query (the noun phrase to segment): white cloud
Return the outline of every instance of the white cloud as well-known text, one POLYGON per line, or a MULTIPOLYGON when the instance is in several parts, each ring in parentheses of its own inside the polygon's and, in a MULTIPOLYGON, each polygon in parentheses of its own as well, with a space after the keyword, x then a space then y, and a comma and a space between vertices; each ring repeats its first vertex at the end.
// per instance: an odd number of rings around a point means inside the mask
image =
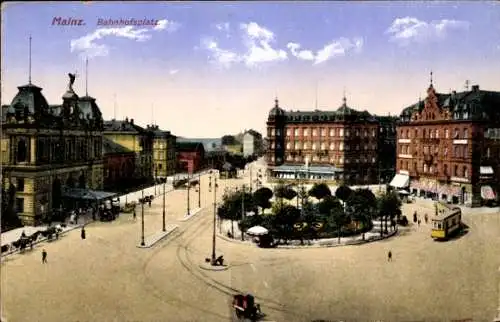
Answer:
MULTIPOLYGON (((276 49, 271 45, 274 41, 274 33, 254 22, 240 24, 240 30, 242 33, 242 40, 246 50, 242 53, 220 48, 218 43, 211 38, 202 40, 202 46, 210 52, 210 59, 225 67, 229 67, 236 63, 242 63, 249 67, 254 67, 261 64, 286 60, 288 57, 287 52, 281 49, 276 49)), ((217 29, 224 30, 223 24, 217 29)))
POLYGON ((402 46, 405 46, 413 42, 417 42, 421 43, 434 40, 439 40, 444 38, 452 31, 467 30, 470 25, 468 21, 448 20, 446 19, 428 22, 420 20, 414 17, 396 18, 391 25, 386 31, 386 33, 391 35, 390 40, 397 43, 402 46))
POLYGON ((230 28, 230 24, 229 22, 225 22, 223 23, 219 23, 215 24, 215 28, 220 31, 229 32, 230 28))
POLYGON ((346 38, 338 38, 340 39, 334 40, 327 44, 321 49, 314 53, 313 51, 301 49, 301 45, 297 43, 292 42, 288 43, 287 47, 290 51, 293 56, 301 60, 309 61, 313 61, 315 65, 325 62, 333 58, 341 56, 345 56, 348 52, 353 51, 359 52, 363 46, 363 39, 359 38, 350 39, 346 38))
POLYGON ((170 75, 174 75, 178 73, 180 71, 177 69, 172 69, 174 70, 170 70, 169 73, 170 75))
MULTIPOLYGON (((82 37, 70 41, 70 48, 71 52, 78 52, 82 58, 92 58, 102 56, 107 56, 109 53, 109 47, 105 44, 100 44, 96 42, 106 37, 119 37, 137 41, 138 42, 143 42, 148 40, 152 37, 149 33, 151 29, 143 28, 138 28, 134 26, 124 26, 126 27, 106 28, 99 28, 92 32, 82 37)), ((167 20, 160 20, 158 24, 152 29, 158 31, 163 30, 170 31, 174 31, 174 28, 178 28, 178 24, 167 20)))
POLYGON ((168 32, 173 32, 178 30, 180 26, 180 24, 176 22, 170 20, 164 19, 158 21, 156 26, 152 29, 160 31, 161 30, 165 30, 168 32))
POLYGON ((241 57, 236 53, 225 49, 221 49, 216 41, 210 38, 202 39, 202 47, 208 50, 210 53, 209 59, 217 63, 221 66, 227 68, 231 67, 232 65, 241 61, 241 57))

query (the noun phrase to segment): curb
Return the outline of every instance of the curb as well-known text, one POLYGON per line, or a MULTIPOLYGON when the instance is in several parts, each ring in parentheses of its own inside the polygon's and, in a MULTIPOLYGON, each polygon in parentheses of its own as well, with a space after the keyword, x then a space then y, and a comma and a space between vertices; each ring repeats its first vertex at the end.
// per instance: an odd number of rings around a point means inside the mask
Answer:
MULTIPOLYGON (((276 249, 297 249, 320 248, 328 248, 346 246, 357 246, 373 242, 384 240, 394 236, 399 232, 399 230, 395 230, 386 235, 382 237, 376 237, 371 239, 361 240, 356 240, 348 241, 340 244, 334 243, 336 244, 326 244, 326 242, 322 244, 321 243, 310 245, 279 245, 273 248, 276 249)), ((229 242, 237 243, 241 244, 245 244, 249 246, 255 246, 257 245, 249 241, 243 241, 229 238, 220 234, 217 234, 217 238, 218 237, 229 242)))
POLYGON ((164 239, 173 232, 179 228, 176 224, 171 230, 163 232, 161 232, 161 237, 160 237, 149 245, 147 244, 143 246, 139 244, 138 246, 137 244, 137 248, 142 248, 142 249, 154 247, 153 246, 158 243, 164 239))
POLYGON ((198 266, 202 269, 208 271, 216 271, 214 272, 221 271, 225 271, 229 269, 230 267, 229 265, 219 266, 213 266, 209 264, 199 264, 198 266))
POLYGON ((188 216, 185 215, 185 216, 178 220, 185 222, 183 221, 187 221, 191 219, 201 212, 204 208, 202 207, 203 208, 198 208, 191 212, 192 213, 188 216))

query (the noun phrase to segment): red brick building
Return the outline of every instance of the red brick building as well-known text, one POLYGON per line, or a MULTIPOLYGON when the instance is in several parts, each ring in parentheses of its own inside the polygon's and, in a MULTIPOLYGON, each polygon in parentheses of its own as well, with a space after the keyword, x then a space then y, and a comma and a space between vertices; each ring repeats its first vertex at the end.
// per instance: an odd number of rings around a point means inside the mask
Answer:
POLYGON ((384 168, 389 167, 392 175, 395 158, 395 148, 393 143, 395 139, 395 118, 391 124, 383 125, 390 128, 389 131, 380 131, 380 122, 377 117, 372 115, 366 111, 357 111, 347 106, 345 96, 342 104, 336 111, 286 111, 279 107, 277 98, 274 107, 269 113, 267 125, 268 146, 266 156, 269 169, 268 175, 275 178, 286 179, 297 179, 301 178, 317 180, 341 181, 351 184, 366 184, 378 182, 381 176, 382 164, 378 155, 380 137, 392 132, 394 139, 387 144, 393 146, 392 160, 384 168))
POLYGON ((136 181, 134 176, 135 168, 135 153, 105 137, 103 137, 103 176, 105 189, 112 190, 110 191, 117 190, 136 184, 136 181))
POLYGON ((177 160, 177 172, 185 172, 192 173, 201 170, 204 164, 205 154, 204 145, 200 142, 177 142, 176 146, 177 160))
POLYGON ((391 184, 398 188, 408 188, 417 195, 437 198, 446 201, 474 206, 478 206, 496 198, 498 192, 500 179, 500 164, 497 160, 500 155, 500 92, 496 92, 480 90, 477 85, 464 92, 444 94, 436 92, 431 80, 426 99, 406 108, 402 112, 397 129, 398 140, 397 147, 397 174, 391 184))

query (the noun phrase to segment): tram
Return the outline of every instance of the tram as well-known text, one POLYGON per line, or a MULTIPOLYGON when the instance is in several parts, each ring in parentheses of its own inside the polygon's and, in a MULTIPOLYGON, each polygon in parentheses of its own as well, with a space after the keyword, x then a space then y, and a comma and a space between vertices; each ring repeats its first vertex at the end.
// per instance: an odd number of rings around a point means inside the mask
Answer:
POLYGON ((458 207, 454 207, 441 203, 440 204, 441 208, 438 213, 435 217, 431 218, 432 226, 431 237, 435 240, 445 240, 454 234, 458 233, 462 227, 461 216, 461 209, 458 207))

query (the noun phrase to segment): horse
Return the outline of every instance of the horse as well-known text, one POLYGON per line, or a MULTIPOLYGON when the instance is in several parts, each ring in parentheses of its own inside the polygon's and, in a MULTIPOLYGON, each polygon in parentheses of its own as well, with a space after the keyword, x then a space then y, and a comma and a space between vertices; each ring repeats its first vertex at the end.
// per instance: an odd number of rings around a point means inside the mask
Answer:
POLYGON ((9 251, 10 247, 10 245, 8 244, 4 244, 6 245, 2 245, 1 248, 1 252, 2 254, 8 251, 9 251))

